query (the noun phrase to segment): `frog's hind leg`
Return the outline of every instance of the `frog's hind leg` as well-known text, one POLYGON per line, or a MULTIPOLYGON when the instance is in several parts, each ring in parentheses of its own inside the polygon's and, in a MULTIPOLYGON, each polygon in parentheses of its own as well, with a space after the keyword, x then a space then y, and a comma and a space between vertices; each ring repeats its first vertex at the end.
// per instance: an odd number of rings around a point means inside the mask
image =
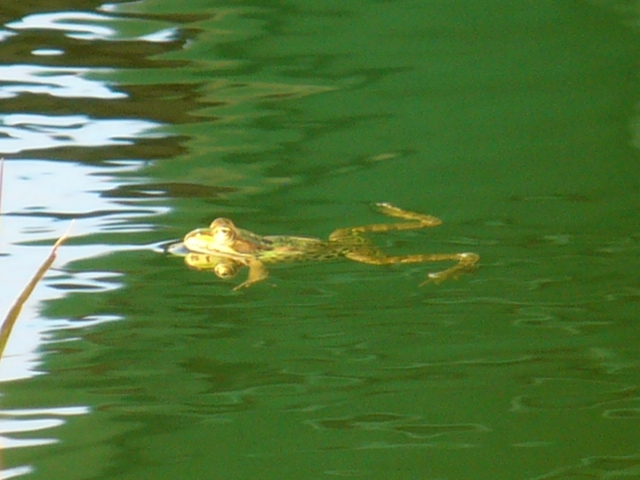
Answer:
POLYGON ((450 278, 456 278, 461 273, 472 270, 479 260, 479 256, 475 253, 439 254, 424 254, 400 256, 389 256, 376 249, 371 251, 358 251, 345 253, 345 257, 351 260, 374 265, 386 265, 402 263, 415 263, 449 261, 457 261, 457 264, 445 270, 428 274, 427 280, 420 284, 420 287, 428 283, 439 283, 450 278))
POLYGON ((386 215, 411 221, 407 222, 382 224, 374 224, 355 227, 341 228, 334 231, 329 237, 331 241, 341 240, 354 237, 360 233, 373 232, 384 232, 398 230, 408 230, 439 226, 443 223, 439 218, 432 216, 415 212, 407 211, 394 206, 389 203, 377 203, 376 206, 380 212, 386 215))

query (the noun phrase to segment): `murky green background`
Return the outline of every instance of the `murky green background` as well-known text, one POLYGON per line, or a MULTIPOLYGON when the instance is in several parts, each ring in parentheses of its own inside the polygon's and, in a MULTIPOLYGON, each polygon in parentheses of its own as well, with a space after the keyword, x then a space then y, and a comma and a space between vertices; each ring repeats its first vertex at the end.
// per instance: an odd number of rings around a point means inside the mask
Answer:
POLYGON ((3 478, 74 479, 308 479, 331 478, 467 480, 640 478, 639 197, 640 4, 635 1, 405 0, 300 1, 160 0, 105 4, 86 0, 43 0, 0 6, 0 154, 6 157, 0 232, 0 312, 4 312, 73 218, 73 236, 23 312, 1 366, 0 452, 3 478), (211 274, 187 269, 179 258, 163 256, 159 245, 224 214, 256 233, 326 236, 337 227, 387 221, 370 207, 380 200, 443 218, 438 229, 375 236, 387 251, 410 253, 478 251, 482 267, 457 281, 417 288, 434 265, 378 267, 346 262, 275 266, 268 281, 242 292, 211 274))

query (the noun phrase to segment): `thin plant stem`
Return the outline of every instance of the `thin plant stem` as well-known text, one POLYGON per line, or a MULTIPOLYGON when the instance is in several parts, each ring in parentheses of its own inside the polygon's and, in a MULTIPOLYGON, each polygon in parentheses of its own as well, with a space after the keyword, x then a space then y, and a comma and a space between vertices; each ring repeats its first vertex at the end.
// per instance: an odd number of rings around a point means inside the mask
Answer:
POLYGON ((40 267, 20 294, 10 309, 0 328, 0 360, 1 360, 7 343, 13 328, 17 320, 23 306, 36 286, 40 281, 56 259, 58 247, 67 239, 72 227, 73 223, 72 221, 66 233, 58 239, 53 246, 50 254, 40 267))

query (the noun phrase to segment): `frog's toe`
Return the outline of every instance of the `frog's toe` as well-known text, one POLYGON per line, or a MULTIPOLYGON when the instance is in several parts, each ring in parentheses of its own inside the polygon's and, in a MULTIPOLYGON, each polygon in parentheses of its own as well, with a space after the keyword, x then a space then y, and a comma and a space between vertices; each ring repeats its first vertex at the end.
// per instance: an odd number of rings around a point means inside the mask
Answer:
POLYGON ((401 210, 400 208, 396 206, 389 202, 379 202, 375 204, 378 208, 382 209, 401 210))
POLYGON ((393 216, 397 216, 398 213, 403 213, 403 210, 388 202, 379 202, 374 205, 383 213, 386 214, 393 216))
POLYGON ((238 291, 249 287, 254 283, 246 281, 238 285, 233 288, 233 291, 238 291))
POLYGON ((433 273, 429 273, 427 279, 419 285, 421 287, 427 284, 431 283, 438 284, 447 279, 449 275, 443 274, 446 272, 437 272, 433 273))

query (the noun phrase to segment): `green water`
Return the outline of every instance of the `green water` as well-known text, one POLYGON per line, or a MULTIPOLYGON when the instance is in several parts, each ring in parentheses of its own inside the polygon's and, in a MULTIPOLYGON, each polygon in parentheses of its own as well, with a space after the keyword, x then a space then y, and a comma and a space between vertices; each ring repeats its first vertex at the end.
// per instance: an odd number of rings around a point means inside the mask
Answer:
MULTIPOLYGON (((127 478, 298 479, 336 478, 456 480, 638 478, 640 474, 640 387, 637 271, 640 266, 638 124, 640 34, 636 9, 615 2, 557 1, 350 1, 230 2, 154 0, 99 7, 99 3, 60 1, 47 7, 21 6, 11 13, 0 51, 10 64, 76 69, 5 81, 2 151, 12 176, 2 199, 25 198, 17 207, 3 202, 3 229, 2 262, 22 262, 18 271, 30 272, 69 218, 76 218, 75 233, 22 323, 42 331, 27 376, 2 383, 0 421, 3 476, 51 479, 127 478), (390 253, 478 252, 481 268, 455 281, 418 288, 428 273, 445 265, 425 264, 379 267, 347 262, 273 266, 268 281, 237 293, 232 290, 245 276, 226 282, 209 273, 187 269, 180 258, 163 256, 158 245, 223 215, 255 233, 325 236, 338 227, 388 221, 371 207, 380 200, 440 217, 445 224, 435 229, 377 235, 374 241, 390 253), (86 81, 65 97, 66 74, 86 81), (63 16, 49 23, 33 14, 56 11, 63 16), (61 50, 57 56, 29 53, 44 47, 61 50), (63 127, 49 124, 62 116, 70 116, 63 127), (69 17, 74 9, 92 16, 69 17), (37 201, 23 192, 39 190, 37 201)), ((3 286, 19 289, 5 267, 0 273, 3 286)))

